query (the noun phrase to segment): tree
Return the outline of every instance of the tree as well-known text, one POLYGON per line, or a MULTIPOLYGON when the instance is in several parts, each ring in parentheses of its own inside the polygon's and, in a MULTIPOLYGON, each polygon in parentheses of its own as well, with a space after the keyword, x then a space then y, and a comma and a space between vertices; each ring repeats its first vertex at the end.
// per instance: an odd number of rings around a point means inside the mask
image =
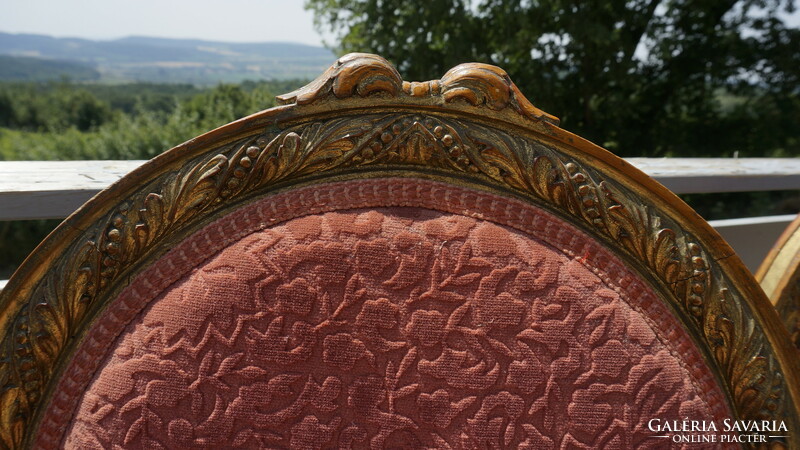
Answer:
POLYGON ((317 27, 335 33, 338 52, 363 51, 378 53, 398 65, 399 70, 409 79, 437 79, 450 67, 461 62, 478 61, 501 66, 537 106, 562 118, 562 126, 622 155, 673 156, 730 155, 737 150, 741 156, 800 153, 796 123, 800 123, 800 30, 787 26, 783 17, 795 10, 795 0, 518 0, 428 0, 420 3, 397 0, 306 0, 306 8, 313 10, 317 27))

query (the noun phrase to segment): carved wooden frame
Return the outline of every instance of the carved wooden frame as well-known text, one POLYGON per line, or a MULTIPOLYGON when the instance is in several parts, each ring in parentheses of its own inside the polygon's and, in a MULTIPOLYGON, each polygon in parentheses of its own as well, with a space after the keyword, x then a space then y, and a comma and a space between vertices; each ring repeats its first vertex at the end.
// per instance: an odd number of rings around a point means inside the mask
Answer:
POLYGON ((792 223, 786 228, 761 265, 756 273, 756 278, 771 301, 789 332, 792 342, 800 352, 800 214, 792 223))
POLYGON ((292 188, 327 181, 393 176, 434 179, 526 200, 569 221, 614 250, 651 283, 693 337, 721 385, 738 419, 784 420, 790 431, 789 439, 775 438, 771 444, 798 448, 800 437, 791 436, 791 431, 799 431, 800 366, 781 322, 756 282, 732 250, 698 215, 668 190, 611 153, 558 127, 558 119, 532 106, 500 68, 481 64, 464 64, 450 70, 441 80, 405 83, 392 65, 376 55, 353 54, 343 57, 315 81, 300 90, 278 97, 282 106, 263 111, 200 136, 158 156, 96 196, 59 226, 25 261, 0 295, 0 446, 13 447, 28 445, 60 371, 94 318, 136 274, 188 235, 246 202, 292 188))

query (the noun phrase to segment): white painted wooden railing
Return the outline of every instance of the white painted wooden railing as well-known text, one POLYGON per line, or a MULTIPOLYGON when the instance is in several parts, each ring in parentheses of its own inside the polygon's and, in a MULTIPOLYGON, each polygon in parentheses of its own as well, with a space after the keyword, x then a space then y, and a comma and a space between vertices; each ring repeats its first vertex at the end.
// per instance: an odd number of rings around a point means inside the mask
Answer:
MULTIPOLYGON (((22 220, 66 217, 95 194, 139 166, 145 161, 0 161, 0 220, 22 220)), ((783 190, 800 190, 800 159, 778 158, 754 158, 732 159, 708 158, 626 158, 627 162, 651 176, 675 193, 702 193, 783 190)), ((739 254, 751 270, 755 270, 781 232, 793 220, 793 215, 775 216, 712 221, 710 222, 739 254)), ((6 283, 0 279, 0 289, 6 283)))

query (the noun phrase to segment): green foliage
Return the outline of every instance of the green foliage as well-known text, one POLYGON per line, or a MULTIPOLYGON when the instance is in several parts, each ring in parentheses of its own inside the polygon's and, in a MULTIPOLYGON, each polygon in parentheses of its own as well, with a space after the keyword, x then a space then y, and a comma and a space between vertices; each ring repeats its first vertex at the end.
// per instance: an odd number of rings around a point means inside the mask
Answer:
POLYGON ((461 62, 478 61, 502 66, 536 105, 562 119, 562 126, 625 156, 729 156, 736 152, 741 156, 800 155, 796 123, 800 123, 800 30, 786 26, 779 14, 795 10, 795 0, 690 1, 686 0, 615 0, 578 2, 559 0, 429 0, 421 3, 398 0, 306 0, 306 7, 314 12, 317 26, 336 33, 338 52, 364 51, 378 53, 395 63, 407 79, 438 79, 450 67, 461 62), (723 98, 736 99, 723 105, 723 98))
POLYGON ((77 88, 65 81, 57 83, 35 84, 30 83, 20 84, 0 84, 0 126, 30 131, 60 131, 73 127, 85 132, 105 123, 113 116, 110 106, 84 89, 77 88))
MULTIPOLYGON (((140 93, 128 86, 121 86, 116 90, 107 86, 77 86, 64 82, 56 84, 24 84, 0 85, 0 125, 7 128, 0 128, 0 159, 13 160, 127 159, 149 159, 166 150, 207 131, 274 105, 273 85, 266 82, 252 82, 242 85, 221 85, 201 91, 188 86, 138 85, 140 93)), ((297 80, 292 84, 276 83, 277 87, 292 90, 304 82, 297 80)))
POLYGON ((0 279, 8 279, 15 269, 24 259, 42 240, 45 236, 61 222, 60 220, 37 220, 33 221, 0 221, 0 279))
MULTIPOLYGON (((214 88, 201 90, 188 85, 168 85, 140 84, 111 86, 105 85, 76 85, 65 82, 38 84, 26 83, 0 84, 0 160, 137 159, 148 159, 195 136, 247 115, 274 106, 273 93, 289 92, 304 84, 301 79, 277 82, 248 82, 241 85, 220 85, 214 88)), ((34 221, 0 222, 0 279, 6 279, 25 257, 60 221, 34 221)))
POLYGON ((712 220, 790 214, 796 214, 800 209, 800 191, 792 191, 729 192, 725 193, 690 194, 680 195, 681 199, 691 206, 706 220, 712 220))
POLYGON ((203 91, 191 84, 166 84, 144 83, 108 84, 95 83, 81 85, 80 89, 85 89, 99 100, 108 103, 112 109, 128 114, 135 114, 142 111, 149 112, 172 112, 179 103, 185 101, 203 91))

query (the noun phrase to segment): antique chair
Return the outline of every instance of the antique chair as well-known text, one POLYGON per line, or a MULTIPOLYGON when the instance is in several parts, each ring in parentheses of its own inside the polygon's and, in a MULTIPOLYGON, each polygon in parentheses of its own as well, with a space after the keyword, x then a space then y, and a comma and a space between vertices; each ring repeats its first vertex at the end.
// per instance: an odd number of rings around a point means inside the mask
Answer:
POLYGON ((756 278, 777 310, 780 317, 790 333, 791 339, 797 349, 800 350, 800 214, 787 228, 770 251, 756 273, 756 278))
POLYGON ((0 296, 2 340, 0 436, 5 447, 69 448, 378 447, 663 448, 672 445, 674 421, 712 422, 770 420, 776 433, 759 426, 766 446, 798 448, 798 362, 780 320, 752 276, 718 235, 676 196, 616 156, 558 127, 558 120, 530 104, 500 68, 481 64, 459 65, 434 82, 403 82, 395 68, 377 55, 350 54, 305 88, 278 98, 282 105, 221 127, 160 155, 88 202, 47 238, 18 270, 0 296))

